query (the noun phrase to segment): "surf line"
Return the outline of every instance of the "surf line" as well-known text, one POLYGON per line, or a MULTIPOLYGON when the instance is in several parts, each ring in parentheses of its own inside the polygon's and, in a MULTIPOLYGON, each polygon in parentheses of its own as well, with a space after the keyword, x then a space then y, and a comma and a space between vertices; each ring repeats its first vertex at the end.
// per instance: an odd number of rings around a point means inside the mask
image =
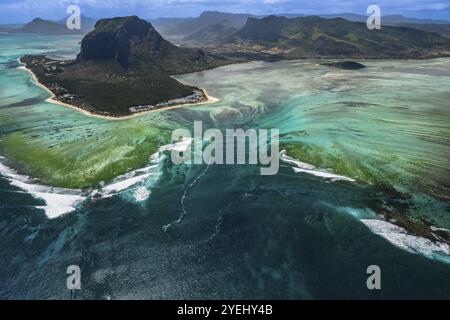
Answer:
POLYGON ((284 163, 290 165, 295 173, 304 173, 308 174, 333 181, 341 181, 356 182, 356 180, 352 178, 340 175, 335 174, 326 170, 320 169, 310 164, 299 161, 287 155, 286 150, 282 150, 280 153, 280 160, 284 163))
MULTIPOLYGON (((6 179, 10 185, 18 188, 31 195, 33 198, 43 200, 46 205, 40 205, 34 206, 38 209, 44 210, 45 214, 48 219, 55 219, 76 211, 87 199, 98 200, 112 197, 141 183, 150 179, 155 179, 154 184, 158 181, 161 174, 161 167, 166 157, 165 152, 173 149, 182 150, 191 142, 189 140, 173 144, 161 146, 157 152, 149 157, 149 162, 147 166, 143 168, 136 169, 117 177, 109 183, 97 189, 91 189, 87 191, 54 187, 40 184, 39 181, 31 177, 19 174, 16 170, 9 167, 3 163, 8 159, 0 155, 0 176, 6 179)), ((150 194, 150 192, 144 184, 140 193, 147 194, 141 199, 137 198, 136 201, 145 201, 150 194)))

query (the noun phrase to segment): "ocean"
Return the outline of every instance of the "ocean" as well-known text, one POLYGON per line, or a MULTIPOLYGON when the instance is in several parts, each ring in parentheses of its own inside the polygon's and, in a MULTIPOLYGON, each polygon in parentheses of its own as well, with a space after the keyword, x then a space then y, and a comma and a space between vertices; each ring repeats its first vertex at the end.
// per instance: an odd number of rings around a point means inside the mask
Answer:
POLYGON ((419 231, 425 225, 444 232, 450 229, 450 184, 448 162, 450 150, 450 59, 416 60, 365 60, 366 69, 351 71, 329 68, 314 60, 245 63, 176 77, 183 81, 205 89, 220 102, 146 114, 132 119, 116 121, 87 116, 75 110, 46 102, 49 93, 36 85, 29 73, 19 68, 18 58, 26 54, 45 54, 58 59, 74 59, 79 49, 80 36, 53 36, 0 33, 0 283, 0 299, 327 299, 450 298, 450 248, 444 241, 433 241, 398 227, 406 221, 419 231), (168 153, 171 132, 179 128, 193 130, 193 121, 202 121, 204 128, 280 129, 280 145, 292 159, 282 162, 279 174, 261 177, 258 165, 173 165, 168 153), (68 290, 66 283, 70 264, 81 268, 81 290, 68 290), (381 271, 381 290, 369 290, 367 267, 378 265, 381 271), (325 178, 323 172, 347 179, 325 178), (305 170, 301 163, 307 163, 315 168, 305 170))

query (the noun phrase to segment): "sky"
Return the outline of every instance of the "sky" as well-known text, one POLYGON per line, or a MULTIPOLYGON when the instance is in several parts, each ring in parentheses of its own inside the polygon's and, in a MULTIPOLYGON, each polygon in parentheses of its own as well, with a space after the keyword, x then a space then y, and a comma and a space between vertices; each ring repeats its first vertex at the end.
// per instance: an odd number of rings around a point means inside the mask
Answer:
POLYGON ((397 14, 419 18, 429 18, 450 20, 450 0, 319 0, 185 0, 0 0, 0 24, 22 23, 27 22, 37 17, 56 20, 66 17, 66 11, 69 5, 75 4, 80 6, 83 15, 96 18, 131 15, 137 15, 143 18, 172 17, 197 17, 201 12, 214 10, 219 11, 238 13, 248 13, 258 15, 276 13, 316 14, 340 13, 348 12, 366 15, 367 7, 372 4, 380 5, 382 15, 397 14))

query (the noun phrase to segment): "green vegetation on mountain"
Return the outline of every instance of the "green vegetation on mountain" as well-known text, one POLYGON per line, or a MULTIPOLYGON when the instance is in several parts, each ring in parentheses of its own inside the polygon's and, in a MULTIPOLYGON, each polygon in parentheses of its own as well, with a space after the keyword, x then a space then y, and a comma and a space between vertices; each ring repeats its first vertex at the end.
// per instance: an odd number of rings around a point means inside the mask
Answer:
POLYGON ((427 32, 431 32, 450 38, 450 24, 431 24, 407 23, 403 23, 398 25, 399 26, 407 27, 416 29, 421 30, 427 32))

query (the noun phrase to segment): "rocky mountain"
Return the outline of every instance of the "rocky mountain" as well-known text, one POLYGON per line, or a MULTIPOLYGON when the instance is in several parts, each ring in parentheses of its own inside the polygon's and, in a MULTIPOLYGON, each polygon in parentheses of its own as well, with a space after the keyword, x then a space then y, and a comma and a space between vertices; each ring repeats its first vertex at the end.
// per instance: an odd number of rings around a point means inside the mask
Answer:
POLYGON ((253 54, 262 53, 291 59, 296 58, 428 58, 438 56, 450 56, 450 39, 446 38, 435 33, 426 32, 411 28, 403 27, 384 26, 381 30, 368 30, 366 23, 351 22, 341 18, 331 19, 326 19, 315 16, 302 17, 290 19, 283 17, 270 16, 262 19, 249 18, 245 26, 229 38, 221 51, 228 52, 240 52, 244 54, 253 54))
POLYGON ((81 44, 81 50, 78 56, 78 62, 89 61, 114 61, 120 64, 124 68, 139 70, 145 69, 148 72, 148 68, 159 73, 168 73, 172 74, 197 71, 221 64, 222 60, 218 57, 207 54, 204 50, 177 47, 162 37, 150 23, 135 16, 127 17, 99 20, 96 25, 94 30, 85 36, 81 44))

